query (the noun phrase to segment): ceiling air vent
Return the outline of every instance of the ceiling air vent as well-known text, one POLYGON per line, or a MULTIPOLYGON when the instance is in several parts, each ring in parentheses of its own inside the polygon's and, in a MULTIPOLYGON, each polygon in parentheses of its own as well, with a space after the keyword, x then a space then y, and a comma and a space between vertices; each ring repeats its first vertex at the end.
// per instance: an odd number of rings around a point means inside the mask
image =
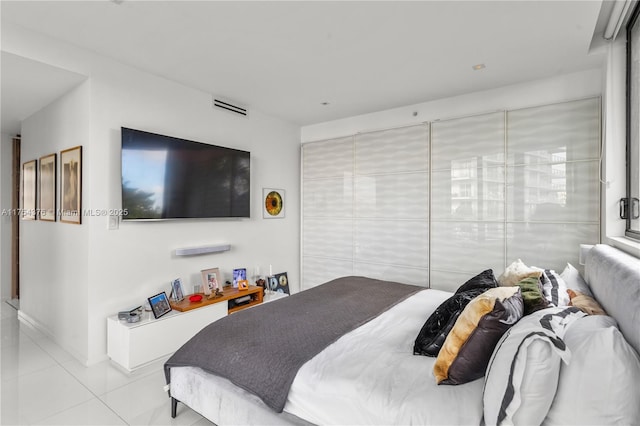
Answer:
POLYGON ((245 107, 239 106, 230 102, 231 101, 222 100, 214 96, 213 99, 213 105, 214 109, 221 109, 228 112, 241 116, 248 117, 248 111, 245 107))

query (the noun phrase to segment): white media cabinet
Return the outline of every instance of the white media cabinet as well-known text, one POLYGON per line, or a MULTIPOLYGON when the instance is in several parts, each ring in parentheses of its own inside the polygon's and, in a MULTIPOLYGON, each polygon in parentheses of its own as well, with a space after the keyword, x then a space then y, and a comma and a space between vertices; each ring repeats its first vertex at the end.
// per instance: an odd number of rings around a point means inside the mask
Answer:
POLYGON ((143 312, 141 321, 137 323, 129 323, 119 320, 116 314, 107 318, 108 355, 111 360, 130 372, 151 362, 173 353, 182 345, 204 327, 212 322, 224 317, 228 314, 227 302, 215 303, 185 312, 173 311, 156 320, 151 312, 143 312))

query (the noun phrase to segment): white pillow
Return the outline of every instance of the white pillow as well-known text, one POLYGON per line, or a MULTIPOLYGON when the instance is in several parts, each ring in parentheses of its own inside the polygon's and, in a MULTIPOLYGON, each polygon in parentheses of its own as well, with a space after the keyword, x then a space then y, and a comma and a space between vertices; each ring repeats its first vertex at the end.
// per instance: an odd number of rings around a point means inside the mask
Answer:
POLYGON ((542 272, 540 278, 544 291, 545 297, 552 305, 560 307, 569 306, 570 300, 567 290, 567 285, 560 275, 553 270, 532 267, 542 272))
POLYGON ((510 264, 505 270, 497 279, 500 286, 514 286, 524 278, 533 277, 538 278, 542 275, 542 270, 528 267, 521 259, 518 259, 510 264))
POLYGON ((537 311, 524 317, 510 329, 506 333, 496 347, 487 369, 483 399, 484 407, 484 421, 487 426, 502 424, 540 425, 552 404, 558 383, 561 360, 568 361, 571 355, 561 338, 569 324, 586 315, 574 307, 561 308, 553 307, 537 311))
POLYGON ((580 274, 580 273, 572 264, 568 263, 563 272, 559 275, 563 279, 567 286, 567 288, 581 293, 588 296, 593 296, 593 295, 588 285, 580 274))
POLYGON ((640 425, 640 358, 617 328, 615 320, 611 317, 598 315, 582 318, 571 326, 565 334, 564 341, 572 353, 570 364, 561 366, 559 384, 555 398, 545 421, 549 425, 602 425, 609 424, 640 425))

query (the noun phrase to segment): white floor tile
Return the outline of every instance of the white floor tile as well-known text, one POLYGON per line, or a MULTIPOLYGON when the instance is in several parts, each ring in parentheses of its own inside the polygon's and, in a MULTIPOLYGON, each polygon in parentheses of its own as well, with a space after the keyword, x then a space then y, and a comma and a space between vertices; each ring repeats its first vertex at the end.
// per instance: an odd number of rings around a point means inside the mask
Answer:
POLYGON ((19 376, 25 375, 57 365, 57 362, 48 354, 27 337, 20 333, 17 338, 17 343, 9 345, 4 345, 0 348, 1 356, 1 363, 0 372, 3 382, 14 379, 19 376))
MULTIPOLYGON (((133 382, 153 373, 154 371, 146 371, 136 372, 128 374, 122 370, 114 366, 111 361, 105 361, 89 367, 85 367, 76 360, 72 360, 63 363, 62 366, 81 382, 85 386, 98 396, 101 396, 133 382)), ((155 371, 163 367, 157 366, 155 371)))
MULTIPOLYGON (((157 417, 170 419, 170 400, 167 393, 163 389, 165 382, 163 370, 159 371, 123 386, 102 396, 101 399, 113 410, 121 415, 127 423, 131 424, 135 421, 141 422, 145 418, 153 417, 156 410, 160 409, 164 412, 157 417)), ((170 420, 166 420, 168 425, 170 420)))
POLYGON ((6 419, 11 424, 32 424, 94 398, 93 394, 58 365, 51 367, 29 374, 21 375, 16 378, 2 381, 2 391, 1 400, 3 423, 6 419))
POLYGON ((111 410, 101 401, 97 398, 95 398, 49 417, 37 423, 39 425, 86 425, 107 426, 126 425, 126 423, 111 410))

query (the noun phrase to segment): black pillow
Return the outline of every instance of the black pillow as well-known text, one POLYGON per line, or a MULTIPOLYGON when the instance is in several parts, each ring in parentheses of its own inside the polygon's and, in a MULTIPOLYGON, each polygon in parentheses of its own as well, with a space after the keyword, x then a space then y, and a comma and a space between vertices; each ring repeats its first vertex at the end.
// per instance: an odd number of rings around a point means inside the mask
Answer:
POLYGON ((441 304, 432 314, 427 320, 420 331, 414 343, 414 354, 436 357, 440 350, 447 336, 453 327, 458 317, 470 301, 487 290, 498 286, 492 270, 488 269, 475 276, 466 282, 456 290, 455 294, 441 304))

